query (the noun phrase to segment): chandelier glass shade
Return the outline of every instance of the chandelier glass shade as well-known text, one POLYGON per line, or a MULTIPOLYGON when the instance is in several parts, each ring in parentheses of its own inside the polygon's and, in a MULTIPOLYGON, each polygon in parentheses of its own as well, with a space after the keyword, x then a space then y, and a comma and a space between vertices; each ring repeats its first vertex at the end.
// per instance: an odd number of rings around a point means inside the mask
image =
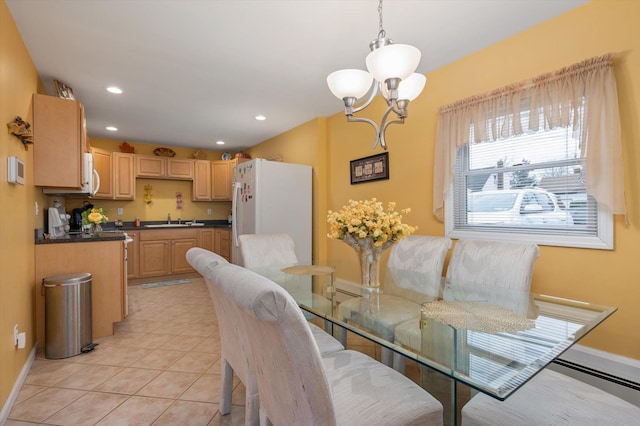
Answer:
POLYGON ((380 20, 380 30, 377 38, 369 44, 371 51, 367 56, 365 61, 368 72, 356 69, 345 69, 333 72, 327 78, 327 83, 331 92, 338 98, 343 100, 345 108, 345 114, 349 122, 365 122, 374 127, 376 134, 374 148, 380 143, 381 147, 386 150, 385 131, 389 124, 402 124, 407 116, 409 103, 422 93, 427 78, 421 74, 415 73, 421 58, 421 53, 416 47, 404 44, 394 44, 392 40, 386 37, 385 32, 382 28, 382 0, 380 0, 378 8, 380 20), (369 106, 378 93, 382 95, 388 106, 379 127, 374 121, 367 118, 354 117, 354 114, 369 106), (396 119, 388 120, 391 113, 395 113, 396 119), (370 95, 365 99, 366 94, 370 95))
POLYGON ((420 61, 421 55, 420 51, 413 46, 402 44, 392 44, 372 50, 366 57, 366 65, 368 70, 378 82, 383 83, 387 80, 393 78, 405 79, 415 71, 420 61))
POLYGON ((333 94, 340 99, 351 97, 358 99, 361 98, 370 91, 373 80, 373 76, 369 73, 365 71, 356 69, 344 69, 331 73, 327 78, 327 82, 330 89, 333 94))

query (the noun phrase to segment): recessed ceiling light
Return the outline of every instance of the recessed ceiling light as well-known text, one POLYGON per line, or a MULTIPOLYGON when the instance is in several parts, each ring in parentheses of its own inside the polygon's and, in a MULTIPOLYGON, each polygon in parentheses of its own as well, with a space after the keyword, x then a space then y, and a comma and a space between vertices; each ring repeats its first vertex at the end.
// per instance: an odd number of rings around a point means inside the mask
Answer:
POLYGON ((121 94, 123 93, 122 89, 119 88, 114 86, 107 87, 107 91, 114 94, 121 94))
POLYGON ((114 132, 118 130, 118 128, 114 126, 108 126, 107 125, 106 130, 110 131, 114 131, 114 132))
POLYGON ((263 121, 266 120, 266 117, 262 115, 258 115, 254 118, 259 121, 263 121))
POLYGON ((216 144, 219 145, 223 145, 226 143, 224 142, 225 141, 220 140, 216 141, 216 144))

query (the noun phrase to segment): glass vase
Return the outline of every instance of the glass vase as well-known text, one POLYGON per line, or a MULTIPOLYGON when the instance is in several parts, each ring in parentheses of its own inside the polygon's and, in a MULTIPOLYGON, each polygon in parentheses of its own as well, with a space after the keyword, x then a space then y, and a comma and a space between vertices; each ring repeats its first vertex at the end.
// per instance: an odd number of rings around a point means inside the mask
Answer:
POLYGON ((364 296, 368 296, 372 294, 378 294, 381 292, 380 287, 380 260, 383 252, 392 245, 392 242, 388 242, 380 246, 375 246, 374 241, 370 238, 357 238, 347 234, 343 240, 357 251, 360 267, 360 279, 364 296))
POLYGON ((93 236, 99 236, 103 231, 101 224, 97 223, 92 223, 90 229, 90 234, 93 236))

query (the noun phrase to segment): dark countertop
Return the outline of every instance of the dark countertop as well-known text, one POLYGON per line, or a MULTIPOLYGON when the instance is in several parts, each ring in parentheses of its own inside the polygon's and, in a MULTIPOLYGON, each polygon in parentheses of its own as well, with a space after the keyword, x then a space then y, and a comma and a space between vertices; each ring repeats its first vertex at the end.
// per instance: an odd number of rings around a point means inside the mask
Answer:
MULTIPOLYGON (((167 222, 159 221, 148 221, 142 222, 140 227, 135 227, 132 222, 124 222, 122 227, 118 229, 114 228, 113 221, 103 225, 103 232, 96 236, 90 234, 73 231, 69 234, 63 236, 50 239, 44 239, 41 230, 36 229, 35 236, 35 244, 79 243, 86 242, 112 241, 125 240, 126 231, 145 231, 161 229, 193 229, 216 228, 229 228, 232 226, 225 220, 204 220, 196 222, 201 223, 205 225, 195 226, 174 226, 152 227, 145 227, 145 225, 164 224, 167 222)), ((174 225, 178 225, 176 220, 174 225)))
POLYGON ((86 233, 74 233, 65 235, 61 237, 57 237, 48 239, 40 238, 36 238, 35 243, 36 245, 41 244, 73 243, 92 242, 125 240, 125 232, 112 230, 112 231, 103 232, 96 236, 86 233))

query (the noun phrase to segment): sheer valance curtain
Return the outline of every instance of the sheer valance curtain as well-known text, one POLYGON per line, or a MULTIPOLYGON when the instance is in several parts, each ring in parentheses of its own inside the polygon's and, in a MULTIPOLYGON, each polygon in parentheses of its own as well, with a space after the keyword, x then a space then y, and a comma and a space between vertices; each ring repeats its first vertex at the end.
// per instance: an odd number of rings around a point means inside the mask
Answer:
POLYGON ((489 142, 500 139, 557 127, 572 128, 574 135, 580 142, 582 156, 586 157, 587 170, 586 177, 587 193, 595 198, 601 207, 614 214, 626 215, 624 196, 624 183, 617 90, 613 67, 614 53, 599 57, 591 58, 559 70, 441 107, 437 125, 434 165, 433 210, 438 220, 444 221, 444 200, 453 180, 457 149, 470 143, 471 134, 474 143, 489 142), (578 117, 583 114, 582 127, 578 117))

